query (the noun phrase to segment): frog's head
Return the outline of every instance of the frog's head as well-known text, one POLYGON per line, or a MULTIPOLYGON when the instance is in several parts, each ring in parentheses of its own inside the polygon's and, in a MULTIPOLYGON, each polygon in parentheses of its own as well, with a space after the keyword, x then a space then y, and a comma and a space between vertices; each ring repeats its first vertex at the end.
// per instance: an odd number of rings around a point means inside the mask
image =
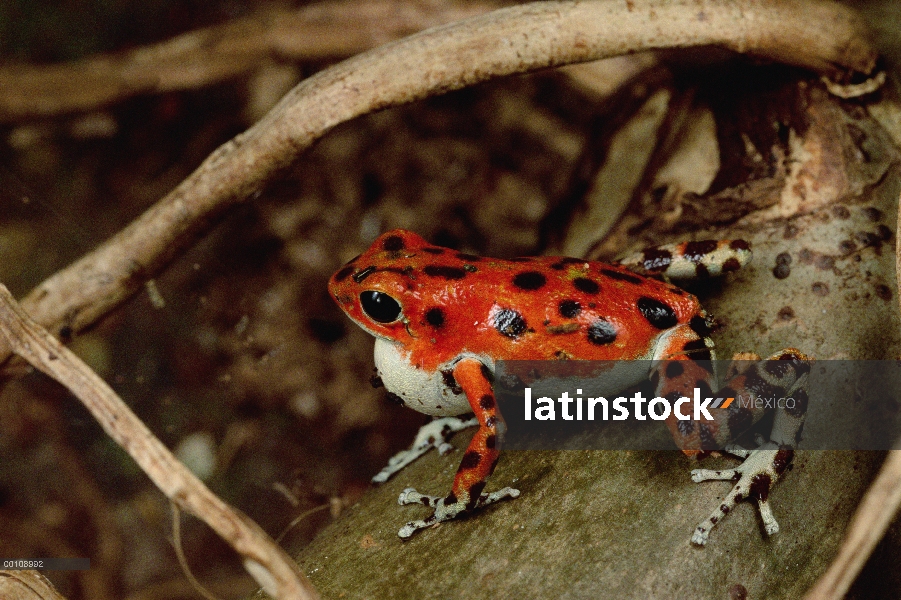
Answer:
POLYGON ((416 234, 402 230, 394 230, 381 235, 365 252, 350 261, 333 275, 329 282, 330 294, 345 313, 367 331, 375 336, 403 342, 412 338, 431 337, 444 325, 445 314, 444 308, 457 294, 456 284, 467 275, 464 256, 452 250, 433 246, 416 234))

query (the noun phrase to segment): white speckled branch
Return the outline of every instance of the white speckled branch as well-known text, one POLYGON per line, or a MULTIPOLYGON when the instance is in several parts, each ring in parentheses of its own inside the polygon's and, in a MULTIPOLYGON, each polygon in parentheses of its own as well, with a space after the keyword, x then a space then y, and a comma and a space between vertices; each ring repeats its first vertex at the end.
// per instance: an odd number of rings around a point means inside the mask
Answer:
POLYGON ((0 284, 0 336, 16 354, 69 389, 93 415, 107 434, 131 456, 164 494, 178 506, 203 520, 240 554, 248 571, 266 591, 278 598, 317 599, 318 595, 292 559, 253 521, 228 505, 214 494, 173 455, 100 377, 48 332, 33 321, 16 302, 6 287, 0 284))
MULTIPOLYGON (((84 329, 133 294, 206 231, 211 220, 229 206, 251 197, 333 126, 366 113, 459 88, 499 76, 653 49, 714 45, 808 68, 826 74, 870 73, 877 59, 863 23, 853 11, 835 2, 815 0, 588 0, 525 4, 437 27, 365 52, 325 70, 300 83, 259 123, 214 151, 194 173, 131 224, 84 257, 44 281, 22 301, 22 306, 40 323, 52 331, 84 329)), ((9 355, 0 348, 0 361, 9 355)))

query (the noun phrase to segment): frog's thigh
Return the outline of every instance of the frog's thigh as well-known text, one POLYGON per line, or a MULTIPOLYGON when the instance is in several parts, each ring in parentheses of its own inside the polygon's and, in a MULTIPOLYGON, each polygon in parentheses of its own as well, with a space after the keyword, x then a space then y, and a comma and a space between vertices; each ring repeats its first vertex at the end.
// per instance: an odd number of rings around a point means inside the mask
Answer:
POLYGON ((681 397, 693 398, 695 387, 699 390, 702 401, 706 398, 735 398, 725 409, 708 409, 713 421, 680 420, 673 413, 666 421, 678 446, 687 454, 691 456, 723 447, 749 428, 770 410, 777 410, 770 439, 778 444, 797 445, 807 408, 806 375, 809 370, 808 357, 794 349, 786 349, 772 355, 765 361, 754 363, 730 378, 724 387, 719 387, 713 369, 713 343, 708 336, 702 337, 689 325, 680 325, 662 335, 653 358, 660 361, 652 375, 656 395, 668 399, 673 405, 681 397), (754 398, 774 399, 793 398, 791 403, 750 401, 754 398))
POLYGON ((807 383, 811 360, 798 350, 790 348, 770 356, 766 361, 753 363, 729 381, 729 393, 735 392, 734 407, 719 411, 729 415, 727 426, 737 432, 740 422, 751 422, 751 417, 743 418, 741 411, 749 410, 737 403, 742 395, 746 401, 751 394, 775 405, 776 414, 769 441, 764 441, 758 449, 752 451, 726 446, 726 452, 746 458, 736 469, 718 470, 697 469, 692 471, 692 480, 698 482, 709 480, 737 480, 732 490, 718 505, 707 519, 698 525, 691 539, 696 545, 705 545, 712 528, 728 514, 741 499, 751 498, 756 500, 767 534, 772 535, 780 530, 768 501, 770 489, 791 463, 795 446, 799 440, 808 402, 807 383))
MULTIPOLYGON (((754 363, 742 373, 729 381, 729 385, 736 391, 736 400, 740 397, 749 403, 752 395, 760 401, 755 404, 762 404, 761 412, 776 411, 773 426, 769 437, 770 441, 778 445, 795 447, 800 441, 809 398, 807 389, 811 358, 794 348, 787 348, 773 354, 763 361, 754 363)), ((733 411, 734 415, 740 415, 749 408, 738 406, 734 408, 730 406, 725 412, 733 411)), ((743 431, 737 424, 732 427, 739 433, 743 431)))

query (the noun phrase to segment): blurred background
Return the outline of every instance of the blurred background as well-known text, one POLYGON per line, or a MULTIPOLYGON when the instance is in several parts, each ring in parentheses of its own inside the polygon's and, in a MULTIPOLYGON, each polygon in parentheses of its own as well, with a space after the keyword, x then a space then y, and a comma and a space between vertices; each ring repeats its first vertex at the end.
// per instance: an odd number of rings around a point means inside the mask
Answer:
MULTIPOLYGON (((581 232, 573 222, 574 207, 598 192, 597 175, 611 140, 628 124, 658 127, 658 141, 701 104, 717 107, 765 80, 775 93, 797 73, 773 67, 754 80, 754 67, 731 56, 683 53, 676 56, 644 55, 505 79, 357 119, 333 130, 258 197, 234 209, 148 288, 86 332, 68 335, 69 346, 111 384, 152 430, 220 496, 243 511, 291 548, 299 547, 363 493, 390 455, 408 444, 424 416, 393 405, 372 385, 371 338, 343 317, 325 291, 328 276, 388 228, 411 228, 436 244, 496 256, 529 255, 554 247, 607 258, 680 226, 642 220, 640 209, 621 217, 638 196, 665 200, 672 193, 649 178, 654 146, 640 170, 623 162, 607 179, 630 182, 614 215, 581 232), (713 91, 710 73, 728 74, 739 64, 752 79, 713 91)), ((297 81, 346 56, 433 24, 485 11, 503 3, 444 0, 318 3, 216 0, 5 0, 0 3, 0 279, 18 297, 119 230, 185 178, 214 149, 255 122, 297 81), (108 74, 144 68, 154 66, 120 85, 108 74), (155 46, 184 34, 178 46, 155 46)), ((0 390, 0 557, 88 556, 91 571, 47 573, 66 598, 194 598, 172 548, 171 510, 165 498, 62 387, 13 363, 0 390)), ((239 597, 255 588, 231 550, 203 523, 183 517, 181 543, 195 576, 222 597, 239 597)), ((890 65, 896 64, 901 12, 891 0, 855 3, 874 24, 890 65)))

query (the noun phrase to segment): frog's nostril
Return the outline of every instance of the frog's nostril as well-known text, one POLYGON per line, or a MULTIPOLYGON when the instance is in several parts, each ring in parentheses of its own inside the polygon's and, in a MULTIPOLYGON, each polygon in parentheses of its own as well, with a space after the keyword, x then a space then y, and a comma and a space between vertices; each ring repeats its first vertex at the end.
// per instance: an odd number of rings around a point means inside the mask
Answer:
POLYGON ((360 301, 364 312, 372 319, 380 323, 391 323, 399 318, 401 311, 401 306, 395 299, 384 293, 370 290, 360 293, 360 301))

